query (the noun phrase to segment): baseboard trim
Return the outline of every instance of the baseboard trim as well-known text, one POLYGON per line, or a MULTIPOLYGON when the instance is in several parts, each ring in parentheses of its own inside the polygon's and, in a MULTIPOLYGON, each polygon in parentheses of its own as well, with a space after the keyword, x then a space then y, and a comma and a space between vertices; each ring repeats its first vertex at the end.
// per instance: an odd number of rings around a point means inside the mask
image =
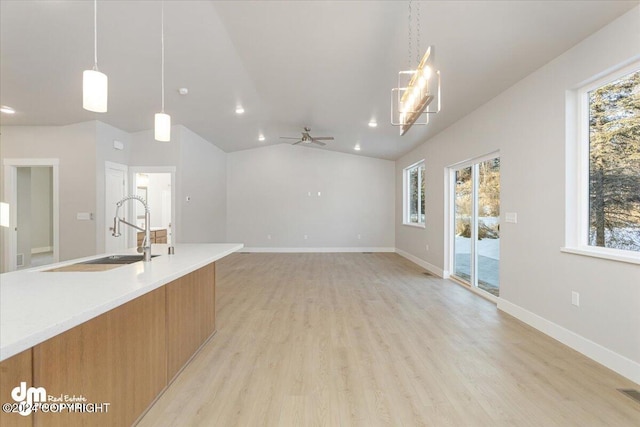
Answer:
POLYGON ((445 278, 445 271, 438 267, 407 252, 397 248, 396 247, 395 252, 403 257, 425 269, 431 273, 441 278, 445 278))
POLYGON ((539 316, 515 304, 500 298, 497 305, 498 309, 508 314, 564 344, 595 361, 640 385, 640 364, 614 352, 561 326, 539 316))
POLYGON ((31 254, 36 254, 40 253, 51 252, 53 251, 53 247, 49 246, 48 247, 44 247, 32 248, 31 250, 31 254))
POLYGON ((245 247, 237 252, 262 253, 342 253, 365 252, 395 252, 395 248, 387 247, 311 247, 245 247))

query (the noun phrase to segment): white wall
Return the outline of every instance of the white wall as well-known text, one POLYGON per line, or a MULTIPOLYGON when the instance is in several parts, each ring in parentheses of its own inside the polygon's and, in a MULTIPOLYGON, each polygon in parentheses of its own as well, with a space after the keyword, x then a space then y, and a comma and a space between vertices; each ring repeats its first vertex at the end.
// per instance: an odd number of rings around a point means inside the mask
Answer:
MULTIPOLYGON (((13 158, 59 158, 59 202, 60 206, 59 227, 60 260, 73 259, 94 254, 96 249, 96 228, 95 221, 76 220, 76 213, 83 212, 96 213, 96 130, 96 122, 92 121, 65 126, 3 126, 0 130, 1 139, 0 150, 0 159, 13 158)), ((5 169, 2 165, 2 177, 5 169)))
POLYGON ((565 234, 565 98, 567 90, 576 88, 588 79, 640 54, 640 7, 637 7, 532 74, 396 162, 396 247, 428 263, 444 269, 445 168, 449 165, 499 149, 501 160, 501 212, 518 212, 518 224, 504 224, 501 228, 501 298, 500 307, 619 371, 636 382, 640 382, 640 266, 632 264, 561 253, 565 234), (401 225, 402 168, 422 158, 426 158, 427 226, 425 231, 401 225), (580 308, 571 305, 571 291, 580 292, 580 308))
POLYGON ((181 159, 178 186, 179 203, 181 219, 178 237, 180 242, 198 243, 211 242, 226 242, 227 202, 227 181, 226 177, 227 155, 223 151, 185 127, 180 126, 179 132, 180 138, 181 159), (190 201, 185 201, 188 196, 190 201))
MULTIPOLYGON (((102 122, 96 121, 95 135, 96 153, 95 159, 96 167, 96 193, 95 197, 96 203, 95 221, 96 225, 96 253, 101 253, 105 252, 105 228, 109 227, 111 222, 112 216, 106 215, 105 202, 105 162, 107 161, 124 165, 128 165, 131 157, 131 134, 109 125, 102 122), (114 149, 114 140, 122 142, 124 146, 123 150, 114 149)), ((115 205, 110 211, 115 211, 115 205)))
POLYGON ((172 126, 171 142, 163 143, 155 141, 152 130, 132 134, 132 142, 130 166, 172 166, 176 168, 176 216, 174 224, 178 243, 224 242, 226 225, 226 154, 215 146, 183 126, 172 126), (187 196, 191 198, 190 202, 185 201, 187 196))
POLYGON ((227 235, 228 241, 241 242, 251 248, 394 248, 394 162, 286 144, 280 144, 251 150, 229 153, 227 166, 228 226, 227 235))

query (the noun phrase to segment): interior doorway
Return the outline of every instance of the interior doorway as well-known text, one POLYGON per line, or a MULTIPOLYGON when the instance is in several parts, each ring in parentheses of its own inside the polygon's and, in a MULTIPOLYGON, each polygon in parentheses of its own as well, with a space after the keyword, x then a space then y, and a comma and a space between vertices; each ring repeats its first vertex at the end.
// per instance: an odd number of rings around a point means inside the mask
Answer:
MULTIPOLYGON (((175 209, 175 167, 131 167, 130 171, 132 179, 132 192, 146 200, 150 210, 151 244, 158 244, 166 243, 171 244, 175 243, 176 239, 175 220, 176 216, 175 209)), ((135 224, 142 228, 146 228, 144 212, 144 208, 141 203, 136 203, 134 208, 135 224)), ((133 244, 139 244, 144 233, 133 233, 136 238, 131 237, 133 244)))
POLYGON ((451 243, 450 265, 453 277, 473 287, 498 297, 500 285, 499 281, 500 259, 500 158, 498 152, 449 167, 450 183, 450 223, 449 232, 451 243))
POLYGON ((3 272, 42 266, 59 261, 59 216, 58 159, 4 159, 4 200, 9 206, 9 226, 3 234, 3 272))

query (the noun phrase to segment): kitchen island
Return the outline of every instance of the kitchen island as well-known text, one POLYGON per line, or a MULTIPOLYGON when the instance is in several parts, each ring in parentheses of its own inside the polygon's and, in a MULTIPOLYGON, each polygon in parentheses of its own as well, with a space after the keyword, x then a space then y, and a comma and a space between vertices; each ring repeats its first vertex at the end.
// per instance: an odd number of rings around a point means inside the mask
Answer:
MULTIPOLYGON (((63 271, 102 256, 95 256, 38 268, 0 275, 0 403, 15 402, 9 392, 23 381, 27 387, 44 387, 48 403, 67 403, 102 404, 101 411, 70 413, 68 408, 62 413, 33 412, 27 416, 11 413, 0 415, 2 425, 130 425, 137 420, 198 350, 215 332, 215 261, 241 248, 241 244, 176 244, 174 255, 168 255, 166 245, 154 245, 152 252, 160 255, 148 263, 138 262, 100 271, 63 271)), ((95 409, 99 406, 76 408, 95 409)))

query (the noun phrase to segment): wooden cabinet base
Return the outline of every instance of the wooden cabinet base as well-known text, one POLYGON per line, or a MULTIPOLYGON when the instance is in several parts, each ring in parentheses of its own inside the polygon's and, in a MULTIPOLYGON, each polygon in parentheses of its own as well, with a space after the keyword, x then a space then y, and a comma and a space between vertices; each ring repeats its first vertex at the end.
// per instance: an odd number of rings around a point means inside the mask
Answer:
POLYGON ((212 263, 80 325, 0 363, 0 403, 13 402, 10 395, 12 389, 24 381, 27 385, 46 389, 48 403, 66 404, 63 410, 47 413, 41 410, 28 416, 0 413, 0 426, 54 426, 129 426, 136 422, 204 343, 215 333, 215 264, 212 263))
POLYGON ((199 348, 215 331, 215 264, 210 264, 166 285, 167 335, 167 377, 170 382, 199 348))
POLYGON ((34 426, 74 426, 78 425, 107 426, 130 426, 166 386, 165 288, 162 287, 49 340, 35 347, 33 364, 34 384, 45 388, 49 396, 60 399, 60 403, 92 403, 91 412, 36 413, 34 426))
MULTIPOLYGON (((25 382, 28 388, 32 385, 32 349, 29 349, 1 362, 0 363, 0 403, 4 404, 15 402, 11 396, 11 392, 15 387, 19 386, 21 382, 25 382)), ((32 426, 33 420, 33 415, 23 416, 17 413, 8 413, 3 410, 0 413, 0 426, 7 427, 28 427, 32 426)))

